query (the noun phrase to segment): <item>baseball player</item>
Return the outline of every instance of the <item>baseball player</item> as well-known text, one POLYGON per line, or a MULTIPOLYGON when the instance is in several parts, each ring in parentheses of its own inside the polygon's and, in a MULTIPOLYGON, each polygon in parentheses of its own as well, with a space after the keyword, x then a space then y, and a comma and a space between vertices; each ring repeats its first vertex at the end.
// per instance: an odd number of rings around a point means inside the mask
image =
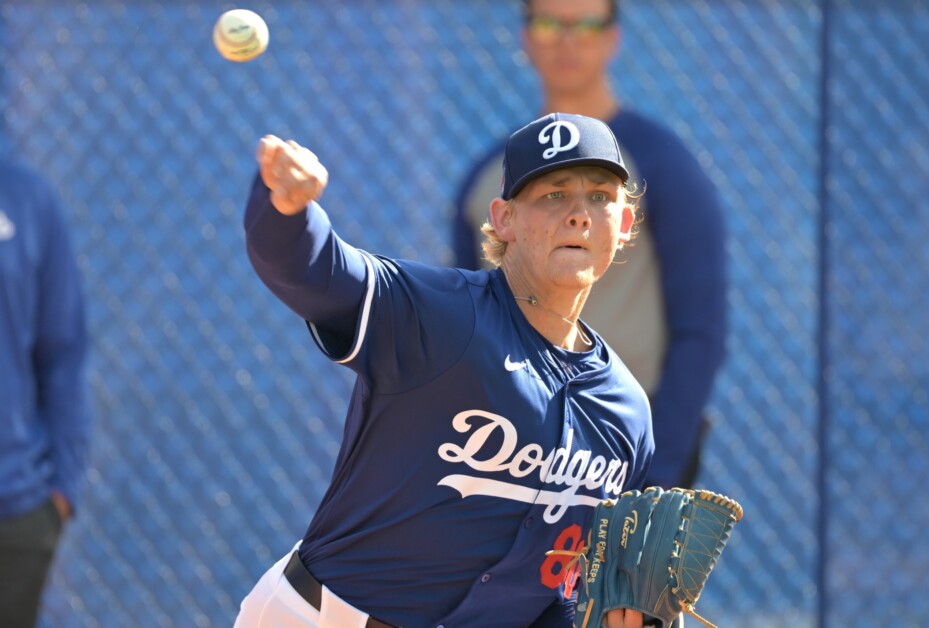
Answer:
MULTIPOLYGON (((578 115, 550 114, 531 123, 510 136, 505 151, 501 196, 491 203, 487 243, 497 267, 492 270, 465 271, 382 257, 354 248, 339 238, 318 201, 329 174, 309 149, 268 135, 258 145, 259 171, 245 212, 246 248, 256 272, 275 295, 307 321, 312 338, 323 354, 357 374, 331 483, 302 541, 267 571, 244 600, 235 626, 403 627, 466 627, 570 626, 574 617, 578 568, 564 555, 546 551, 581 551, 595 504, 641 486, 654 450, 649 405, 644 392, 617 355, 579 318, 590 288, 609 268, 616 251, 632 238, 635 206, 624 190, 628 175, 613 132, 602 121, 578 115)), ((619 608, 606 617, 610 626, 642 626, 642 613, 619 608)))

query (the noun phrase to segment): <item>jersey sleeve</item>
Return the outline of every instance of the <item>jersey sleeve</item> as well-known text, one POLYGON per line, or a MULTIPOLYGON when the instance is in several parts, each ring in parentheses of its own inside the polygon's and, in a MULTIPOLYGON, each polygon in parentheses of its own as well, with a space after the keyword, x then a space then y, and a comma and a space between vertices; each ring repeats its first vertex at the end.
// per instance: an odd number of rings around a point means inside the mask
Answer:
POLYGON ((454 256, 454 265, 462 268, 475 269, 479 267, 479 260, 477 252, 478 246, 476 232, 469 218, 467 209, 474 178, 473 171, 466 179, 456 198, 455 211, 452 222, 452 245, 454 256))
POLYGON ((35 209, 44 219, 45 244, 39 276, 38 322, 32 356, 36 375, 39 413, 42 420, 48 425, 52 440, 51 454, 54 465, 51 487, 62 493, 75 510, 78 494, 88 465, 92 419, 86 373, 87 335, 81 278, 67 230, 67 224, 56 195, 43 181, 36 178, 36 187, 41 189, 35 209))
POLYGON ((474 306, 468 282, 458 269, 434 267, 406 260, 394 260, 379 256, 368 255, 372 274, 370 310, 362 316, 363 324, 359 325, 355 353, 347 363, 350 367, 376 386, 379 392, 390 394, 402 392, 435 378, 456 363, 472 340, 475 324, 474 306))
POLYGON ((271 205, 269 190, 260 178, 256 177, 246 209, 244 222, 248 257, 261 280, 279 299, 302 318, 315 326, 327 341, 324 350, 331 356, 338 356, 348 351, 354 339, 356 323, 367 288, 367 266, 361 252, 343 243, 333 230, 328 216, 318 204, 312 202, 305 211, 292 216, 284 216, 271 205))
POLYGON ((435 268, 413 262, 403 262, 369 254, 346 243, 336 235, 325 211, 316 202, 295 216, 284 216, 271 205, 269 189, 257 177, 245 213, 246 245, 250 261, 264 284, 283 302, 306 321, 316 343, 329 358, 352 369, 369 384, 387 393, 413 386, 451 366, 470 341, 474 324, 474 308, 465 278, 457 269, 435 268))
POLYGON ((723 216, 714 187, 696 160, 676 137, 667 137, 658 179, 647 182, 648 216, 661 266, 661 278, 669 329, 669 343, 657 389, 652 398, 656 456, 647 480, 650 485, 674 486, 681 477, 697 443, 704 407, 710 395, 715 375, 723 360, 726 310, 725 239, 723 216))
POLYGON ((484 264, 481 243, 484 237, 481 231, 482 224, 489 219, 489 207, 492 200, 500 195, 502 172, 502 147, 496 147, 476 163, 465 178, 456 196, 455 205, 455 215, 452 222, 452 243, 455 256, 455 265, 459 267, 474 270, 481 268, 484 264))

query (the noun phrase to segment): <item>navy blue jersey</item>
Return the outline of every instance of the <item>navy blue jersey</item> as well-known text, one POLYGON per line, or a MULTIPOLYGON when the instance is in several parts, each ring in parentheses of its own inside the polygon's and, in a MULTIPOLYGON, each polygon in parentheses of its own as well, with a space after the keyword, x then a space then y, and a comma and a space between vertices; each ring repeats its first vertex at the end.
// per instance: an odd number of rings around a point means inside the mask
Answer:
POLYGON ((654 448, 647 397, 624 365, 592 329, 585 330, 596 341, 592 350, 577 354, 552 345, 532 328, 517 305, 501 271, 463 271, 374 256, 347 245, 335 235, 324 212, 313 203, 306 215, 284 217, 271 207, 263 184, 258 180, 246 216, 249 252, 258 274, 277 295, 308 321, 314 339, 327 356, 358 374, 331 483, 308 529, 299 554, 312 573, 347 602, 387 622, 408 627, 570 625, 573 609, 565 556, 545 556, 549 549, 579 549, 594 504, 641 485, 654 448))

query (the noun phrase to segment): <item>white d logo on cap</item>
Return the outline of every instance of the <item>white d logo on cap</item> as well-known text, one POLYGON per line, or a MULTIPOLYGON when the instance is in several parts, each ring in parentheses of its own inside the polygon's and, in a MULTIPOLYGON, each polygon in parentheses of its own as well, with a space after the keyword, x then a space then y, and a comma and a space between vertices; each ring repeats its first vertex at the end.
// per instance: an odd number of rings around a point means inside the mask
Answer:
POLYGON ((542 154, 544 159, 551 159, 560 152, 568 151, 575 147, 579 143, 580 133, 578 129, 573 123, 566 121, 553 121, 542 129, 539 135, 539 143, 544 145, 551 141, 552 146, 546 149, 542 154), (567 129, 569 136, 569 140, 566 145, 562 145, 562 128, 567 129), (551 135, 548 134, 551 129, 551 135))

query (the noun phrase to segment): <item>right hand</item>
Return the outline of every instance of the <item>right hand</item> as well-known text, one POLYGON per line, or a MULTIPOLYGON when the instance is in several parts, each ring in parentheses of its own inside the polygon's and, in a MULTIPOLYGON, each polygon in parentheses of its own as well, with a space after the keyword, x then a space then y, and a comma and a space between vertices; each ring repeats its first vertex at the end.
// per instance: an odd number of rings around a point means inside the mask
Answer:
POLYGON ((51 491, 50 498, 62 522, 69 520, 73 512, 72 508, 66 497, 60 491, 51 491))
POLYGON ((320 198, 328 182, 328 171, 319 161, 315 154, 292 140, 286 142, 274 135, 267 135, 259 141, 256 153, 260 174, 265 184, 271 191, 271 202, 278 211, 286 215, 293 215, 305 210, 309 203, 320 198))

